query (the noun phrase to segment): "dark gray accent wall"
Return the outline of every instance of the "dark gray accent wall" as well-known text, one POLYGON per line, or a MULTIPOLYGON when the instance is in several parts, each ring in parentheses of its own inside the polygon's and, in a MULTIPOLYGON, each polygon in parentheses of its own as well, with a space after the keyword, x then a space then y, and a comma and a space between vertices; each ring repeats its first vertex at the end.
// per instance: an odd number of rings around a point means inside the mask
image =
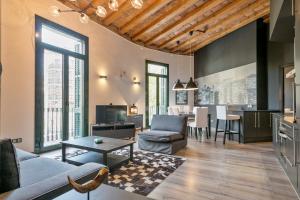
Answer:
POLYGON ((293 1, 295 0, 271 0, 271 4, 270 23, 270 40, 276 42, 294 42, 294 37, 295 33, 294 28, 295 19, 293 15, 293 1))
POLYGON ((294 47, 293 43, 287 43, 269 42, 268 47, 268 107, 269 109, 273 109, 282 110, 283 108, 283 67, 287 65, 293 64, 294 60, 294 47))
POLYGON ((222 38, 199 50, 195 52, 194 60, 195 64, 195 78, 203 77, 204 76, 244 65, 256 62, 257 58, 256 51, 257 47, 256 43, 257 39, 257 24, 258 23, 254 22, 222 38))
POLYGON ((270 38, 273 33, 275 26, 279 17, 280 11, 284 2, 284 0, 271 0, 270 3, 270 11, 271 9, 270 16, 270 30, 269 35, 270 33, 270 38))

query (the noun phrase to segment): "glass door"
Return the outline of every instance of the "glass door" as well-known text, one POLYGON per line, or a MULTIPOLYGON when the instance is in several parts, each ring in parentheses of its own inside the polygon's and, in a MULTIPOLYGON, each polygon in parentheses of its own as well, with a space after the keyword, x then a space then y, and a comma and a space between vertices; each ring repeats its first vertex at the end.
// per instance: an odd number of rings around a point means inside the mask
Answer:
POLYGON ((88 39, 84 36, 39 17, 36 17, 36 94, 35 103, 36 101, 35 124, 35 149, 36 153, 59 148, 62 140, 72 139, 84 136, 88 134, 87 110, 88 106, 88 53, 87 49, 88 43, 88 39))
POLYGON ((146 122, 147 126, 150 126, 151 124, 152 119, 153 115, 162 114, 167 114, 167 110, 169 103, 169 74, 168 65, 166 64, 150 61, 146 61, 146 122))
MULTIPOLYGON (((148 79, 148 104, 147 109, 148 107, 148 113, 146 119, 148 119, 148 122, 151 122, 152 120, 152 116, 158 114, 159 114, 158 109, 159 103, 158 98, 157 87, 158 89, 157 77, 155 76, 149 76, 148 79)), ((151 124, 147 123, 147 126, 151 124)))
POLYGON ((84 61, 80 59, 72 57, 69 57, 69 78, 68 99, 69 97, 68 106, 68 114, 69 118, 68 137, 73 139, 78 137, 82 137, 84 135, 83 130, 84 132, 84 95, 83 97, 84 91, 83 92, 84 86, 84 61))
POLYGON ((56 144, 62 140, 63 129, 63 103, 64 105, 63 96, 63 54, 44 49, 43 53, 44 81, 44 85, 43 89, 44 93, 43 97, 44 101, 43 103, 44 107, 43 109, 44 113, 43 120, 43 136, 44 146, 51 146, 56 144))

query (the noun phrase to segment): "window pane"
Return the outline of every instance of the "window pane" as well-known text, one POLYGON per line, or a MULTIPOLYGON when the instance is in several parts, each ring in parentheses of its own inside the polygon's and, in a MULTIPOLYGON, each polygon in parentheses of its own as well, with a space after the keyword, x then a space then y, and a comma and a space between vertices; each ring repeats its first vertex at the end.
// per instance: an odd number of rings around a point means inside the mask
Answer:
POLYGON ((167 67, 159 65, 153 64, 148 64, 148 73, 150 73, 162 75, 167 75, 167 67))
POLYGON ((149 114, 149 125, 151 125, 151 123, 153 115, 158 114, 157 111, 157 78, 153 76, 149 76, 148 83, 149 90, 148 91, 148 96, 149 108, 148 106, 149 114))
POLYGON ((84 61, 73 57, 69 57, 69 138, 75 138, 80 137, 84 134, 82 133, 83 127, 83 122, 84 98, 83 94, 84 94, 83 90, 84 82, 84 61))
POLYGON ((163 115, 166 114, 167 114, 167 95, 168 97, 167 92, 168 92, 167 87, 167 78, 159 78, 159 114, 163 115))
POLYGON ((85 50, 84 41, 81 41, 83 40, 71 36, 60 31, 54 29, 48 26, 44 25, 42 25, 42 42, 45 43, 61 48, 74 52, 82 54, 85 54, 85 50))
POLYGON ((49 146, 57 144, 61 141, 62 131, 62 118, 63 120, 62 111, 62 105, 63 99, 62 95, 63 91, 63 57, 61 54, 47 50, 45 50, 44 53, 44 146, 49 146))

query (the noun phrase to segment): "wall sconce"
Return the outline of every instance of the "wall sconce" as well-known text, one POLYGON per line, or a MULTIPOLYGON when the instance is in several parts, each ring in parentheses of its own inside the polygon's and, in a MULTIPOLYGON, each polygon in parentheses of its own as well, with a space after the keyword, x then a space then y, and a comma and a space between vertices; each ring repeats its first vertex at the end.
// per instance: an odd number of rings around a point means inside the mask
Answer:
POLYGON ((137 81, 136 77, 133 77, 133 82, 131 82, 135 85, 140 85, 142 83, 139 81, 137 81))
POLYGON ((109 77, 106 75, 100 75, 99 78, 102 79, 107 79, 109 77))
POLYGON ((138 109, 136 105, 134 104, 131 106, 130 107, 129 113, 132 115, 138 114, 138 109))

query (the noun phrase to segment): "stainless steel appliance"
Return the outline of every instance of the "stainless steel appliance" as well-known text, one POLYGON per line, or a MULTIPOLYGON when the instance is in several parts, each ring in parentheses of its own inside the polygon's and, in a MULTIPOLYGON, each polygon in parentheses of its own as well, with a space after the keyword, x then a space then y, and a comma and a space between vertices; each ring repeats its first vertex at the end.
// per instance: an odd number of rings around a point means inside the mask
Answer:
POLYGON ((277 133, 277 139, 276 137, 277 142, 280 146, 280 155, 283 162, 284 160, 284 163, 288 164, 292 167, 297 165, 298 163, 299 165, 297 152, 298 146, 298 137, 295 131, 295 126, 288 125, 287 123, 281 122, 277 133))

